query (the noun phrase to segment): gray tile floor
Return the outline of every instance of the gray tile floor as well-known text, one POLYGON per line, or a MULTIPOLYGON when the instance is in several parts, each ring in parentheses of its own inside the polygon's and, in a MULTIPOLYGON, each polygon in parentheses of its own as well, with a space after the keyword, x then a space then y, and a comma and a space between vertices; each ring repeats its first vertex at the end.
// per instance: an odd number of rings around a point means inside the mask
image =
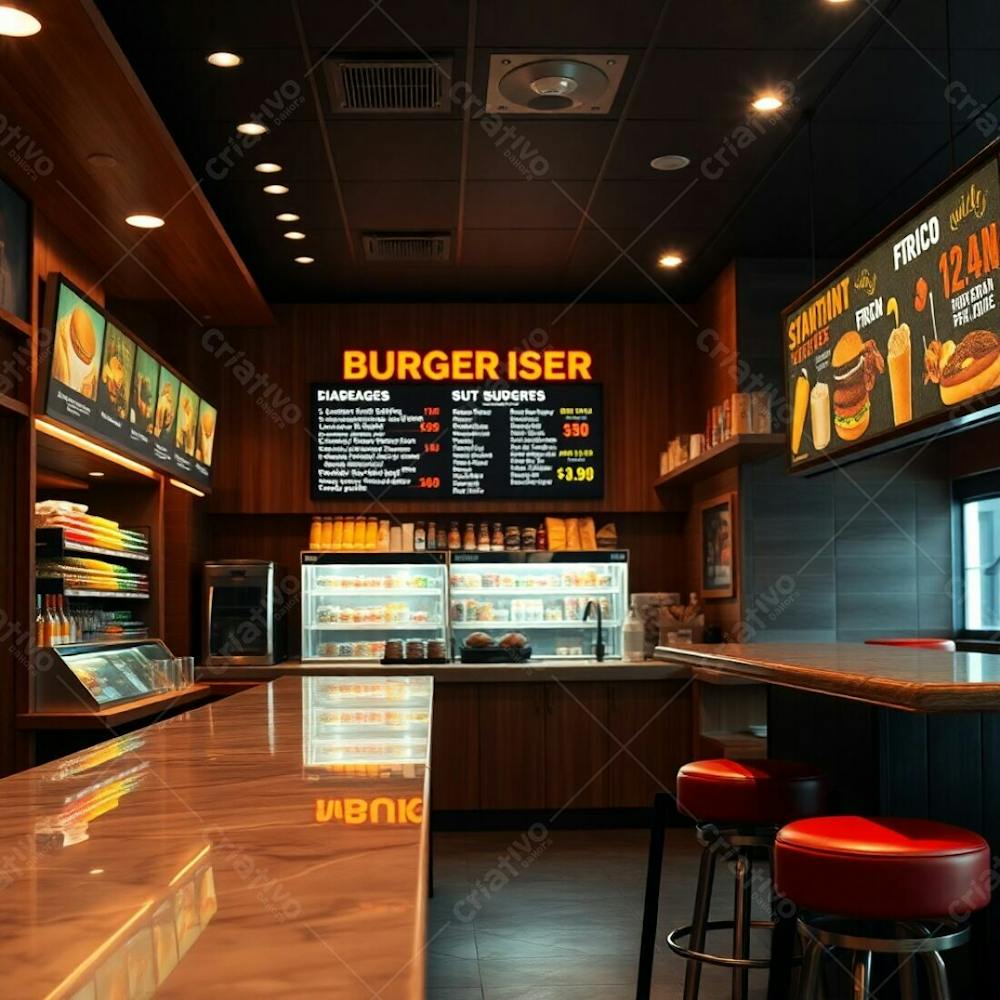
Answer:
MULTIPOLYGON (((553 831, 544 838, 541 829, 525 832, 435 834, 435 897, 431 902, 428 928, 427 995, 430 1000, 628 1000, 634 998, 648 838, 645 831, 553 831)), ((697 846, 690 830, 670 830, 667 839, 653 995, 658 1000, 680 998, 685 964, 667 949, 662 938, 669 927, 689 922, 697 869, 697 846)), ((700 1000, 729 1000, 731 979, 725 971, 708 968, 704 975, 700 1000)), ((719 870, 712 918, 725 920, 732 911, 732 883, 723 870, 719 870)), ((766 973, 751 975, 751 1000, 761 1000, 766 992, 766 973)), ((767 953, 765 932, 755 932, 754 953, 767 953)), ((724 951, 730 943, 726 934, 712 946, 724 951)))

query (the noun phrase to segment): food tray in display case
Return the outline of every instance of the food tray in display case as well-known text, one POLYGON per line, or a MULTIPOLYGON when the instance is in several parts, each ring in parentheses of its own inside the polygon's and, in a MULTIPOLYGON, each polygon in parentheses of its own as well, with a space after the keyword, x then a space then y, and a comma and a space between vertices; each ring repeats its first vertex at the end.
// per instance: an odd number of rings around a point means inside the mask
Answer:
POLYGON ((160 640, 144 640, 132 642, 100 642, 40 648, 37 652, 34 691, 34 712, 78 712, 82 709, 103 709, 110 706, 172 691, 172 678, 161 662, 172 659, 172 654, 160 640))
POLYGON ((327 552, 307 551, 302 553, 302 661, 379 661, 384 657, 387 640, 398 639, 410 650, 417 643, 431 656, 447 652, 447 556, 443 553, 327 552))
POLYGON ((628 598, 628 553, 625 549, 587 552, 452 552, 450 557, 449 608, 453 653, 459 659, 470 638, 474 649, 492 648, 484 636, 498 646, 529 646, 536 659, 590 659, 598 637, 596 608, 600 608, 606 658, 621 659, 623 630, 628 598), (590 601, 595 605, 586 621, 582 617, 590 601))

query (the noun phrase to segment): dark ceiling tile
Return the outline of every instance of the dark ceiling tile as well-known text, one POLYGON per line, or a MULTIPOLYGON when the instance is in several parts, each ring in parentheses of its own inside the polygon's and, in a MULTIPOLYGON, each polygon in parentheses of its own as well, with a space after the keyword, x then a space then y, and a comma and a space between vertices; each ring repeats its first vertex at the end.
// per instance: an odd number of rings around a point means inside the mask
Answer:
POLYGON ((535 229, 527 230, 505 229, 469 229, 464 233, 462 263, 463 267, 487 267, 520 268, 535 267, 545 269, 561 266, 566 258, 573 233, 571 229, 551 230, 535 229))
POLYGON ((546 229, 575 228, 581 217, 581 206, 585 205, 591 185, 572 182, 557 185, 547 180, 521 180, 506 182, 469 182, 467 186, 466 226, 471 229, 546 229))
POLYGON ((342 186, 350 226, 354 229, 370 229, 400 231, 425 230, 452 230, 456 223, 458 200, 458 184, 451 182, 385 182, 374 181, 370 182, 345 182, 342 186))
POLYGON ((335 4, 325 0, 299 0, 307 35, 312 45, 337 50, 366 50, 372 52, 388 51, 397 54, 409 52, 419 55, 425 52, 433 55, 465 46, 467 34, 469 4, 466 0, 437 0, 432 4, 419 0, 383 0, 379 5, 367 0, 339 0, 335 4))
POLYGON ((519 165, 523 165, 536 176, 561 180, 587 180, 596 176, 608 148, 614 129, 614 123, 606 120, 549 120, 541 118, 520 117, 515 119, 504 119, 504 127, 510 131, 493 132, 485 127, 491 120, 486 118, 473 121, 470 131, 469 154, 469 178, 477 180, 515 180, 523 175, 519 165))
POLYGON ((590 214, 595 226, 603 228, 644 228, 652 224, 670 230, 683 230, 705 225, 707 219, 713 219, 718 207, 739 199, 742 189, 723 180, 712 182, 697 174, 675 180, 625 181, 606 181, 600 186, 590 214))
POLYGON ((329 124, 332 148, 338 174, 345 181, 361 180, 372 181, 457 180, 460 172, 461 152, 461 122, 452 120, 419 120, 352 121, 339 118, 329 124))
POLYGON ((517 2, 478 4, 477 45, 500 51, 510 49, 516 51, 587 51, 603 53, 623 48, 643 48, 648 44, 661 6, 659 0, 625 3, 582 3, 577 0, 547 0, 543 3, 521 0, 517 2))

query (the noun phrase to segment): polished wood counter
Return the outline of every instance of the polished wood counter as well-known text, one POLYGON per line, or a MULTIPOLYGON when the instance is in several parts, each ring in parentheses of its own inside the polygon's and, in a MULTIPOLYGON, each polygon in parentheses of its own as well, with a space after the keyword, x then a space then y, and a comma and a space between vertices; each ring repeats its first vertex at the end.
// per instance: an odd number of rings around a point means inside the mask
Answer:
POLYGON ((0 782, 0 921, 0 961, 10 997, 199 996, 301 996, 414 998, 423 997, 428 841, 427 819, 431 678, 285 678, 0 782))
POLYGON ((840 644, 757 643, 658 647, 658 655, 664 662, 691 667, 697 680, 700 670, 712 676, 728 676, 749 679, 799 690, 850 699, 874 705, 914 712, 983 712, 1000 710, 1000 655, 980 653, 953 653, 901 647, 840 644))

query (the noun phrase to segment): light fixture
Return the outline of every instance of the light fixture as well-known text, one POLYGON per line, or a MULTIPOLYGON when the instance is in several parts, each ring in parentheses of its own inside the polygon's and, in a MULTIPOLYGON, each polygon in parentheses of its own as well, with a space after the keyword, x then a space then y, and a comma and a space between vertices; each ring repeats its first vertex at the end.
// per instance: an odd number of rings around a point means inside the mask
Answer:
POLYGON ((679 154, 668 154, 655 157, 649 162, 652 169, 659 171, 675 171, 680 170, 688 166, 691 162, 689 158, 679 154))
POLYGON ((30 14, 13 6, 4 5, 0 7, 0 35, 15 37, 27 37, 38 33, 41 29, 41 24, 39 20, 30 14))
POLYGON ((304 265, 313 263, 315 259, 309 256, 299 256, 294 258, 294 261, 299 264, 303 264, 304 265))
POLYGON ((165 220, 157 216, 146 214, 134 214, 125 218, 126 223, 136 228, 145 229, 156 229, 165 226, 165 220))
POLYGON ((269 194, 280 195, 288 193, 289 189, 287 186, 279 184, 270 184, 263 187, 264 192, 269 194))
POLYGON ((260 123, 251 121, 252 122, 244 122, 237 125, 236 129, 240 134, 255 136, 264 134, 269 131, 267 127, 260 123))
POLYGON ((93 876, 100 875, 104 873, 105 869, 101 868, 94 868, 90 870, 88 874, 93 876))
POLYGON ((103 478, 105 475, 105 473, 100 471, 92 471, 88 473, 88 477, 97 478, 103 478))
POLYGON ((282 168, 278 163, 267 162, 256 164, 254 169, 258 172, 267 174, 280 172, 282 168))
POLYGON ((679 266, 683 263, 683 259, 678 253, 665 253, 659 257, 658 262, 659 266, 665 268, 675 268, 679 266))
POLYGON ((291 240, 301 240, 305 238, 305 234, 301 232, 297 231, 289 231, 284 233, 284 237, 291 240))
POLYGON ((41 417, 36 417, 35 422, 36 430, 79 449, 98 456, 151 479, 156 479, 156 474, 151 468, 124 456, 110 449, 91 441, 41 417))
POLYGON ((198 497, 203 498, 207 495, 204 492, 176 479, 170 478, 170 483, 174 486, 180 489, 188 492, 198 497))
POLYGON ((219 68, 232 68, 241 65, 244 61, 242 57, 232 52, 220 51, 212 53, 206 57, 208 63, 219 68))
POLYGON ((105 153, 93 153, 88 155, 87 160, 91 165, 104 168, 114 168, 118 166, 118 161, 113 155, 105 153))
POLYGON ((754 110, 762 112, 768 112, 775 111, 781 108, 784 103, 781 98, 773 94, 768 93, 760 96, 751 103, 754 110))
POLYGON ((283 222, 295 222, 300 220, 300 215, 293 213, 285 212, 276 215, 276 220, 283 222))

